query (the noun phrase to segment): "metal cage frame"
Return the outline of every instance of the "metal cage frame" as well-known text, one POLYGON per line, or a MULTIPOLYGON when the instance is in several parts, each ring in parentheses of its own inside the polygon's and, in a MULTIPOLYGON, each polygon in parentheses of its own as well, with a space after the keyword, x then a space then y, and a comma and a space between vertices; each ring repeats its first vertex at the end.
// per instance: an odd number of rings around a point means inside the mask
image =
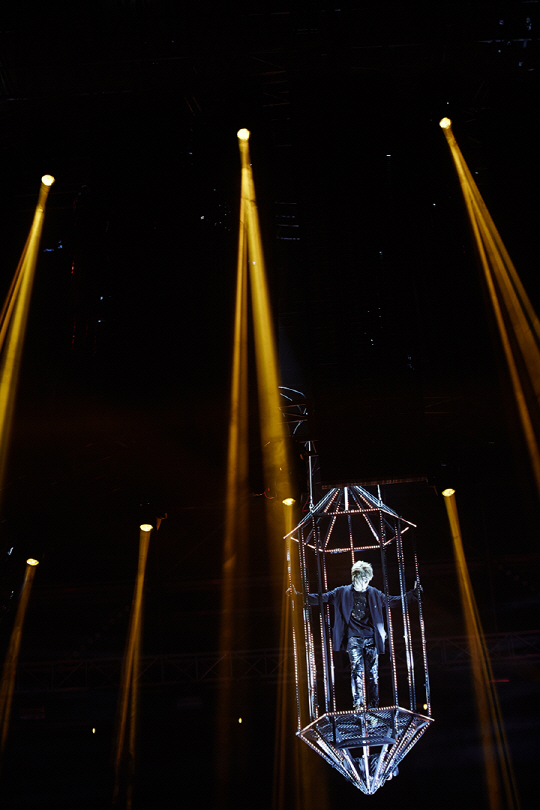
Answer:
POLYGON ((399 763, 432 723, 429 679, 423 609, 417 555, 413 548, 415 580, 418 584, 417 609, 409 610, 405 580, 405 551, 404 534, 416 527, 382 502, 379 485, 376 496, 357 484, 329 489, 315 505, 310 491, 308 511, 294 530, 286 536, 293 631, 297 708, 297 736, 365 794, 372 794, 388 780, 397 774, 399 763), (386 612, 388 651, 390 659, 392 697, 388 706, 358 711, 338 709, 336 698, 336 675, 332 645, 330 606, 322 601, 322 594, 329 589, 329 580, 337 576, 332 570, 339 555, 348 554, 352 564, 359 559, 373 559, 378 552, 385 596, 389 597, 389 574, 399 582, 404 650, 396 639, 395 621, 388 606, 386 612), (318 617, 308 601, 308 593, 319 595, 318 617), (421 662, 414 662, 412 632, 417 650, 420 641, 421 662), (399 691, 407 691, 407 707, 400 705, 399 691), (420 674, 423 680, 423 699, 418 701, 420 674), (295 547, 298 559, 298 572, 294 559, 295 547), (413 622, 413 614, 417 613, 417 622, 413 622))

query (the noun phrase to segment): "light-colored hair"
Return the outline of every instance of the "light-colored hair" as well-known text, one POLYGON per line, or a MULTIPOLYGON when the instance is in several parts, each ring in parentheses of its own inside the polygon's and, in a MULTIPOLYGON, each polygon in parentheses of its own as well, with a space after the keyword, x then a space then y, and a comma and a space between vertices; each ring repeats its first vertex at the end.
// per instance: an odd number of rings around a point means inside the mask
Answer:
POLYGON ((363 561, 358 561, 354 563, 351 569, 351 573, 353 584, 357 579, 364 578, 365 576, 369 577, 369 582, 373 577, 373 569, 370 563, 363 561))

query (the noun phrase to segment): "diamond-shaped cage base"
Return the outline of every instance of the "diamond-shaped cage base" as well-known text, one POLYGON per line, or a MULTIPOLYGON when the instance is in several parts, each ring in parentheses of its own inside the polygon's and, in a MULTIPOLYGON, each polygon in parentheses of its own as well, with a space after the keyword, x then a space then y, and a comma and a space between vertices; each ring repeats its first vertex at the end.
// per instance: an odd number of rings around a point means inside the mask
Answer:
POLYGON ((396 775, 399 763, 433 721, 429 717, 396 706, 387 708, 371 709, 366 712, 341 712, 324 714, 296 734, 365 794, 373 794, 389 779, 396 775))

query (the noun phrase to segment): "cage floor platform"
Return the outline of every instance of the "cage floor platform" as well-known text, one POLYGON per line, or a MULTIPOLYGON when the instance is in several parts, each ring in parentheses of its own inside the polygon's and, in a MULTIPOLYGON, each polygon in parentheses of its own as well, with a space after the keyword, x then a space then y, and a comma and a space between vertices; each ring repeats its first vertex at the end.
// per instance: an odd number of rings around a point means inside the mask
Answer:
POLYGON ((389 779, 397 774, 399 763, 433 721, 432 718, 394 706, 358 712, 338 712, 324 714, 296 734, 365 794, 373 794, 389 779))

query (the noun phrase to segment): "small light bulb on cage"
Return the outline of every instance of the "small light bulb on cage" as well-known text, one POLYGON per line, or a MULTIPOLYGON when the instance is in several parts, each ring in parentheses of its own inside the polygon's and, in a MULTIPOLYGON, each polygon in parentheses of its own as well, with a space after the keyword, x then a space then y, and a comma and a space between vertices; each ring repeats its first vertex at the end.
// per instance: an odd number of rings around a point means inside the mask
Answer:
POLYGON ((141 530, 145 532, 149 532, 152 531, 153 527, 152 525, 148 524, 141 524, 140 527, 141 530))
POLYGON ((286 497, 288 498, 283 499, 282 503, 287 506, 291 506, 296 502, 294 498, 290 497, 286 497))
POLYGON ((451 127, 451 119, 445 117, 440 120, 439 124, 441 128, 446 129, 447 129, 451 127))
POLYGON ((42 176, 41 181, 45 186, 51 186, 55 182, 55 178, 49 174, 45 174, 47 175, 42 176))
POLYGON ((33 566, 37 566, 39 563, 39 561, 33 558, 28 558, 26 562, 27 562, 28 565, 33 566))
POLYGON ((446 488, 442 493, 443 496, 446 497, 450 497, 455 494, 455 490, 451 488, 446 488))
POLYGON ((237 133, 237 135, 238 139, 247 141, 249 139, 250 135, 250 131, 245 128, 241 128, 237 133))

